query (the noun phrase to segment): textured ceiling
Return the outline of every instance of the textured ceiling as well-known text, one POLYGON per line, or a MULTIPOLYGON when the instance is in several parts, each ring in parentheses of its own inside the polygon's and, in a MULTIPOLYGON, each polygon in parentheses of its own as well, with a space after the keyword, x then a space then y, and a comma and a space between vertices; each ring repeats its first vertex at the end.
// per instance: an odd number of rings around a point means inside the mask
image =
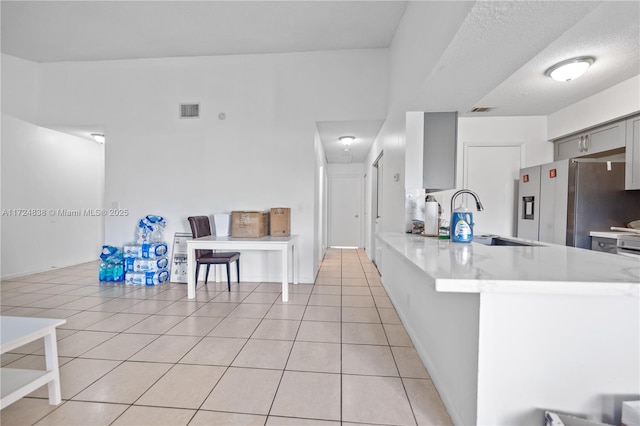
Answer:
POLYGON ((461 116, 480 115, 486 116, 547 115, 575 102, 634 76, 640 74, 640 2, 543 1, 539 2, 487 2, 476 3, 440 60, 417 93, 411 109, 430 111, 446 110, 459 111, 461 116), (577 56, 595 56, 596 62, 583 77, 568 83, 559 83, 545 76, 545 70, 556 63, 577 56), (477 106, 486 106, 494 108, 490 113, 469 114, 470 109, 477 106))
POLYGON ((494 89, 477 101, 477 105, 495 106, 492 115, 546 115, 578 101, 590 94, 594 94, 632 77, 640 73, 640 2, 630 1, 628 2, 605 2, 592 9, 584 18, 561 34, 536 55, 516 70, 494 89), (567 83, 558 82, 546 77, 544 73, 549 67, 565 59, 584 55, 596 57, 596 62, 580 79, 567 83))

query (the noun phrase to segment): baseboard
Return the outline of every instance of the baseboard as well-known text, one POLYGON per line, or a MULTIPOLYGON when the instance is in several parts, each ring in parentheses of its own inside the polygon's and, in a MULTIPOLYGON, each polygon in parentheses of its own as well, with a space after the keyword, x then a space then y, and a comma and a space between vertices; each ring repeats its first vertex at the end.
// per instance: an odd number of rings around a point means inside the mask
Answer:
MULTIPOLYGON (((65 268, 70 267, 81 265, 86 263, 95 262, 99 260, 94 258, 93 259, 82 261, 78 261, 73 263, 67 264, 53 268, 52 267, 19 272, 0 276, 0 280, 10 280, 26 276, 48 272, 54 271, 65 268)), ((96 267, 96 277, 97 279, 100 270, 96 267)))

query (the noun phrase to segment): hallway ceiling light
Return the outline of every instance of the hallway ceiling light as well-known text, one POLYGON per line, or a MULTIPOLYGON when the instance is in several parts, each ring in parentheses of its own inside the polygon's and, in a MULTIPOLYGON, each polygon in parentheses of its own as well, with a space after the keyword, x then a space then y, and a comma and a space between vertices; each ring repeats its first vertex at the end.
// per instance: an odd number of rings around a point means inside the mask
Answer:
POLYGON ((549 68, 544 74, 557 81, 566 82, 573 80, 579 77, 595 62, 595 58, 586 56, 584 57, 578 57, 566 60, 556 64, 549 68))
POLYGON ((106 138, 105 138, 104 134, 95 133, 91 133, 91 136, 96 142, 101 143, 105 143, 106 138))
POLYGON ((355 139, 355 137, 353 136, 341 136, 338 138, 340 142, 342 142, 345 146, 349 146, 355 139))

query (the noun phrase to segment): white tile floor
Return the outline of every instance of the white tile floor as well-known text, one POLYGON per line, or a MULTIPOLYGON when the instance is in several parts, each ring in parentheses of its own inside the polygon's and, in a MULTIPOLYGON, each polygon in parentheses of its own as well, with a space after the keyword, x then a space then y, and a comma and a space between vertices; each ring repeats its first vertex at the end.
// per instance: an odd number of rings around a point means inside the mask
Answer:
MULTIPOLYGON (((1 282, 1 315, 66 318, 68 322, 57 330, 63 403, 58 406, 48 406, 46 386, 0 411, 0 423, 7 426, 24 425, 329 425, 333 424, 446 425, 451 423, 438 394, 380 282, 378 272, 362 250, 328 249, 315 285, 290 285, 290 302, 282 304, 280 283, 235 283, 230 294, 224 283, 198 284, 196 300, 186 300, 186 285, 168 283, 152 288, 99 284, 95 262, 1 282)), ((39 340, 2 356, 2 365, 17 368, 44 368, 43 343, 39 340)))

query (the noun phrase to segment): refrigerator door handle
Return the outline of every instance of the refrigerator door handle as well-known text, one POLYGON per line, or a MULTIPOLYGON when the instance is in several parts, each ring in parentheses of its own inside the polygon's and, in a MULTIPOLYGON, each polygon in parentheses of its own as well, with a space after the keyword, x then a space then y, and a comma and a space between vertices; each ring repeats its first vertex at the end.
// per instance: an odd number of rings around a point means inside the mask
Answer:
POLYGON ((583 144, 584 142, 584 136, 580 136, 579 142, 578 145, 579 152, 584 152, 583 144))
POLYGON ((590 148, 590 142, 589 135, 585 135, 584 138, 584 151, 588 151, 590 148))

